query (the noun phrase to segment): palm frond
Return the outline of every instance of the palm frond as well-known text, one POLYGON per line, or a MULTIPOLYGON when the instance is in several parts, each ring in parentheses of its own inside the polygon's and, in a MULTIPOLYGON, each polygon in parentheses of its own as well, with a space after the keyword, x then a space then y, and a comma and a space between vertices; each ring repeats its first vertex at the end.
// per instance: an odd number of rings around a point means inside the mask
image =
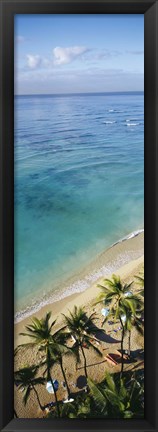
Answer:
POLYGON ((26 405, 29 397, 30 395, 31 389, 32 388, 28 387, 24 390, 24 394, 23 399, 24 405, 26 405))
POLYGON ((126 293, 128 292, 133 284, 133 281, 127 284, 124 284, 123 288, 123 292, 126 293))
POLYGON ((121 400, 125 400, 127 398, 128 400, 129 396, 129 394, 127 397, 127 389, 125 384, 124 383, 123 379, 120 379, 119 386, 120 386, 119 391, 119 396, 121 400))
POLYGON ((116 386, 113 378, 112 375, 111 375, 107 372, 106 371, 105 378, 105 379, 109 389, 114 392, 116 391, 116 386))
POLYGON ((89 377, 88 380, 87 379, 89 390, 90 388, 91 395, 93 398, 96 405, 99 409, 101 414, 104 415, 106 415, 107 411, 107 402, 103 391, 100 389, 98 387, 89 377))
POLYGON ((137 284, 142 287, 144 287, 144 276, 136 275, 138 276, 135 276, 136 281, 137 279, 137 284))

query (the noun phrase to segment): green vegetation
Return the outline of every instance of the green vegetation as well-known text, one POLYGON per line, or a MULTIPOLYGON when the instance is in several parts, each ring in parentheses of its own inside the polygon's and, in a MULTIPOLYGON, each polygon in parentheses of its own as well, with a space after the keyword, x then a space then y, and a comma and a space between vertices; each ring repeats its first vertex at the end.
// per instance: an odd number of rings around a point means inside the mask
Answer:
POLYGON ((87 317, 83 308, 78 308, 75 305, 73 313, 70 312, 70 316, 68 317, 64 315, 66 326, 69 332, 68 335, 69 336, 73 337, 74 343, 72 348, 74 353, 76 354, 77 361, 80 362, 80 351, 81 351, 84 361, 84 369, 86 378, 88 377, 87 370, 87 364, 86 357, 84 349, 84 347, 92 348, 98 355, 102 357, 102 353, 100 351, 94 344, 95 339, 93 337, 96 333, 97 330, 95 325, 94 324, 94 319, 95 315, 94 313, 89 316, 91 317, 87 317))
POLYGON ((52 344, 54 343, 58 343, 60 339, 61 330, 58 331, 53 334, 52 331, 54 325, 55 325, 56 321, 53 321, 49 326, 49 321, 51 316, 51 312, 48 312, 44 318, 40 320, 36 318, 32 318, 32 322, 33 323, 28 326, 26 326, 27 332, 28 333, 20 333, 24 336, 29 336, 33 342, 27 343, 20 346, 34 347, 36 344, 39 348, 39 352, 40 351, 44 353, 44 362, 46 366, 47 380, 51 382, 54 392, 56 404, 57 405, 58 415, 60 418, 60 413, 56 390, 51 376, 51 369, 53 365, 55 362, 54 358, 52 355, 52 344))
MULTIPOLYGON (((33 318, 30 325, 26 326, 26 332, 20 334, 30 339, 15 349, 15 355, 22 349, 32 348, 37 347, 37 356, 39 352, 39 357, 36 365, 27 366, 23 367, 19 370, 15 371, 14 376, 16 386, 23 392, 23 403, 26 405, 31 393, 34 392, 36 397, 37 402, 45 417, 94 418, 94 417, 117 418, 138 418, 143 417, 144 404, 143 399, 144 391, 142 370, 124 372, 124 338, 127 333, 128 337, 128 361, 132 362, 131 356, 132 332, 134 328, 143 336, 143 300, 142 293, 143 289, 138 290, 136 294, 133 294, 133 282, 129 284, 123 284, 119 276, 113 275, 111 279, 105 279, 104 284, 98 286, 102 289, 95 303, 102 303, 106 308, 107 313, 102 325, 106 325, 108 319, 112 318, 114 324, 119 321, 121 330, 121 368, 120 373, 115 373, 111 374, 106 372, 105 377, 100 383, 96 383, 88 377, 86 352, 85 348, 89 348, 95 352, 98 356, 102 357, 104 353, 95 345, 101 343, 97 339, 97 332, 104 332, 96 326, 96 312, 88 316, 83 308, 75 306, 73 312, 69 312, 68 316, 63 315, 64 322, 64 326, 56 331, 56 320, 50 322, 51 316, 51 312, 47 313, 42 319, 33 318), (79 392, 73 393, 73 399, 71 402, 71 396, 70 384, 64 366, 63 358, 68 357, 74 357, 76 363, 80 363, 82 357, 86 383, 85 389, 79 392), (57 391, 52 378, 52 369, 55 364, 59 363, 67 392, 67 404, 57 398, 57 391), (54 391, 53 402, 48 415, 45 410, 46 406, 43 406, 38 395, 37 386, 46 384, 49 380, 54 391)), ((137 281, 142 288, 144 284, 144 279, 141 275, 136 277, 137 281)), ((17 409, 14 415, 18 417, 17 409)))
MULTIPOLYGON (((144 406, 143 402, 144 396, 144 386, 141 380, 141 376, 139 372, 131 377, 129 373, 121 380, 119 374, 112 374, 106 373, 105 378, 101 383, 97 384, 88 378, 89 393, 87 394, 83 393, 82 396, 77 396, 74 402, 67 405, 62 405, 61 417, 78 418, 103 418, 103 417, 116 419, 119 418, 139 418, 143 417, 143 410, 144 406)), ((57 416, 56 409, 47 415, 48 418, 55 417, 57 416)))
POLYGON ((103 322, 103 325, 109 318, 113 318, 115 323, 118 319, 120 321, 121 329, 121 351, 122 355, 121 370, 121 375, 122 377, 124 361, 123 357, 124 351, 124 338, 127 327, 127 316, 128 318, 128 329, 130 328, 129 323, 129 316, 131 316, 131 321, 130 319, 131 325, 135 322, 132 317, 136 315, 136 311, 142 308, 142 302, 139 295, 135 295, 130 291, 132 283, 128 284, 122 284, 119 276, 113 275, 111 280, 109 279, 105 279, 105 285, 97 285, 102 291, 98 298, 97 304, 102 301, 107 308, 107 314, 103 322))

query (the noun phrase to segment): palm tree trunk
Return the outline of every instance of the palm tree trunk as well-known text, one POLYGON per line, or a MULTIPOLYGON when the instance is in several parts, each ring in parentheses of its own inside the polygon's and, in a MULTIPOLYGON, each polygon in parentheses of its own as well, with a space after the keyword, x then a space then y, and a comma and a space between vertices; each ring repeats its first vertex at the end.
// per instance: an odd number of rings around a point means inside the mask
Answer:
POLYGON ((86 378, 88 378, 87 369, 87 363, 86 358, 83 347, 81 346, 83 345, 80 345, 82 353, 84 360, 84 369, 86 378))
POLYGON ((60 416, 60 414, 59 405, 56 392, 53 381, 51 377, 50 370, 49 372, 49 378, 51 382, 54 392, 55 399, 58 415, 59 418, 60 416))
POLYGON ((32 385, 32 387, 36 395, 37 400, 40 408, 43 412, 44 410, 44 408, 41 404, 38 393, 34 385, 32 385))
POLYGON ((50 368, 49 364, 50 366, 50 352, 48 348, 48 347, 47 345, 46 353, 48 369, 47 368, 48 374, 48 380, 50 380, 52 387, 54 391, 55 400, 57 409, 58 417, 60 417, 60 414, 59 405, 56 392, 54 384, 51 376, 50 368))
POLYGON ((68 395, 68 399, 70 396, 70 390, 67 380, 63 366, 62 358, 61 357, 60 364, 61 368, 64 380, 66 384, 67 391, 68 395))
POLYGON ((121 372, 120 376, 122 377, 123 371, 124 360, 123 355, 123 349, 124 335, 124 327, 121 317, 119 317, 122 329, 121 342, 121 355, 122 353, 121 362, 121 372))
POLYGON ((131 344, 131 330, 129 330, 128 337, 128 355, 130 358, 131 344))

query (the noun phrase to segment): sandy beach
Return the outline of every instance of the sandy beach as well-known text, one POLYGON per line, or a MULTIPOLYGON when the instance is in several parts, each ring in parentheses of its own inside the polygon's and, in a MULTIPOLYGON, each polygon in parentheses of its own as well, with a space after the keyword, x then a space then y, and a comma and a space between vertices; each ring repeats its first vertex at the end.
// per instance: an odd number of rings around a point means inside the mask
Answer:
POLYGON ((24 302, 17 312, 17 304, 15 299, 15 322, 23 321, 28 316, 35 315, 47 305, 51 304, 55 304, 63 299, 67 302, 67 298, 71 296, 76 295, 86 290, 103 277, 109 276, 117 270, 134 259, 136 259, 143 255, 144 247, 144 232, 138 232, 140 231, 131 234, 132 237, 126 238, 105 249, 102 253, 98 254, 96 252, 95 258, 88 263, 83 264, 82 267, 77 270, 73 271, 73 275, 69 278, 65 278, 65 275, 61 273, 60 283, 56 284, 52 276, 51 283, 46 279, 44 285, 39 287, 38 294, 33 292, 25 297, 24 302))
MULTIPOLYGON (((35 315, 40 319, 48 311, 52 312, 52 320, 57 319, 55 329, 62 327, 63 323, 63 318, 62 314, 67 314, 73 310, 74 305, 80 306, 84 306, 87 314, 94 312, 96 313, 96 326, 101 329, 103 318, 101 314, 102 304, 95 305, 95 300, 100 291, 96 284, 103 283, 103 276, 96 281, 87 289, 83 292, 71 295, 61 300, 45 306, 38 311, 35 315)), ((120 347, 120 338, 121 334, 119 328, 119 323, 113 324, 108 324, 104 325, 105 332, 97 333, 97 343, 99 348, 103 355, 102 359, 90 349, 85 350, 87 359, 88 369, 88 375, 94 380, 98 382, 102 380, 107 369, 112 373, 120 371, 120 363, 113 367, 108 363, 106 357, 107 353, 115 353, 120 347)), ((118 249, 126 248, 127 252, 133 251, 133 256, 139 255, 142 250, 141 256, 131 260, 126 264, 119 268, 114 274, 118 274, 123 282, 129 282, 134 281, 134 277, 143 269, 144 260, 143 251, 143 234, 139 235, 113 247, 113 251, 118 253, 118 249)), ((73 358, 67 357, 63 359, 65 372, 70 384, 71 393, 81 391, 84 384, 84 371, 82 361, 76 368, 76 364, 73 358)), ((28 418, 42 417, 43 413, 39 410, 37 402, 34 395, 32 394, 25 408, 22 402, 22 395, 15 386, 15 407, 19 417, 28 418)), ((144 344, 144 339, 133 328, 132 333, 132 352, 135 353, 135 362, 125 362, 124 371, 140 368, 142 368, 142 355, 144 344)), ((15 359, 15 370, 26 365, 36 364, 40 360, 40 356, 36 348, 30 349, 25 348, 20 351, 15 359)), ((15 347, 20 344, 27 341, 27 337, 19 336, 19 333, 25 331, 25 326, 30 323, 31 317, 28 317, 15 325, 15 347)), ((57 378, 60 384, 58 392, 58 399, 63 400, 66 396, 66 392, 62 385, 63 377, 59 365, 54 365, 52 371, 53 378, 57 378)), ((54 396, 52 396, 46 391, 45 386, 38 386, 38 392, 42 404, 46 404, 54 400, 54 396)), ((133 292, 138 291, 138 285, 133 282, 133 292)), ((125 336, 124 348, 127 349, 127 339, 125 336)), ((111 275, 106 275, 109 279, 111 275)), ((110 255, 113 252, 109 250, 110 255)))

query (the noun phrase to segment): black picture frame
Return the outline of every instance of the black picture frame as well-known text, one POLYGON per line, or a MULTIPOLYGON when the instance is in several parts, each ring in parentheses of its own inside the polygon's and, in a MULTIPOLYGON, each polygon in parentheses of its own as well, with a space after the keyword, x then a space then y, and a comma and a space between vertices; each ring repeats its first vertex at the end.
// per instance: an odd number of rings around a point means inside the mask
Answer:
POLYGON ((15 431, 68 431, 82 432, 87 431, 142 431, 158 431, 158 395, 158 320, 157 316, 158 304, 158 273, 156 265, 158 261, 158 240, 156 227, 158 204, 158 153, 157 149, 158 141, 158 0, 124 0, 76 1, 29 0, 0 0, 0 27, 1 31, 0 40, 0 116, 0 216, 0 325, 0 404, 1 415, 0 420, 0 430, 8 432, 15 431), (144 40, 145 48, 144 60, 145 64, 144 85, 145 131, 145 419, 133 420, 78 419, 74 420, 68 419, 15 419, 13 408, 13 345, 14 327, 13 323, 14 303, 13 283, 14 279, 14 97, 14 14, 33 14, 35 13, 41 14, 50 13, 85 14, 89 13, 96 14, 120 13, 127 14, 144 14, 145 30, 144 40))

